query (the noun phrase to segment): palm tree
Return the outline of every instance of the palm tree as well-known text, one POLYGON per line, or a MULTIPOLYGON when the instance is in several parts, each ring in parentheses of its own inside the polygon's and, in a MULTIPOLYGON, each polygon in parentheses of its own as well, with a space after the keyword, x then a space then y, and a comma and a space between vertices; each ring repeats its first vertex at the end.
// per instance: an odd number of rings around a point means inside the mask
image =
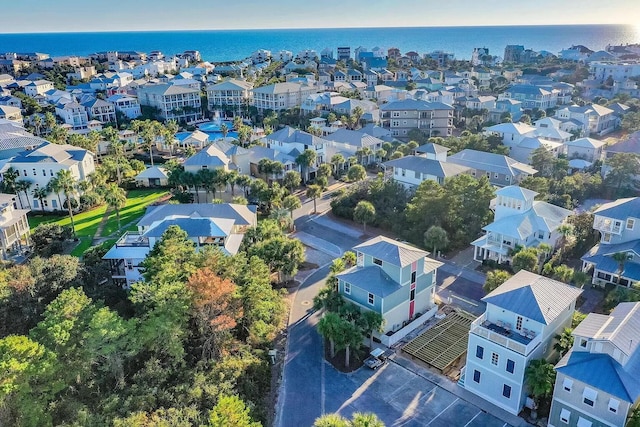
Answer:
POLYGON ((309 149, 305 149, 296 159, 296 163, 304 169, 305 173, 305 184, 309 179, 309 168, 315 164, 317 157, 316 151, 309 149))
POLYGON ((48 186, 44 186, 46 187, 39 187, 35 188, 32 192, 33 197, 39 200, 41 209, 43 213, 45 212, 44 205, 44 200, 50 192, 50 190, 48 186))
POLYGON ((18 177, 19 177, 19 173, 14 167, 9 167, 5 173, 4 171, 2 185, 3 187, 3 191, 10 193, 16 194, 15 184, 18 177))
POLYGON ((294 170, 289 170, 284 174, 283 179, 283 185, 288 189, 290 193, 293 193, 294 189, 300 185, 301 181, 301 177, 299 172, 294 170))
POLYGON ((317 213, 317 207, 316 202, 317 198, 321 196, 322 194, 322 188, 318 185, 313 184, 315 185, 311 185, 307 188, 306 195, 307 197, 313 199, 314 207, 314 213, 317 213))
POLYGON ((340 326, 343 321, 337 313, 331 312, 327 312, 320 320, 317 325, 318 331, 325 339, 329 340, 330 344, 330 353, 332 358, 335 357, 335 343, 340 333, 340 326))
POLYGON ((288 209, 284 208, 278 208, 271 210, 269 218, 275 220, 279 225, 282 230, 290 230, 292 226, 293 221, 292 217, 290 217, 288 209))
POLYGON ((376 216, 376 212, 375 208, 372 203, 365 200, 361 200, 356 206, 353 213, 353 218, 354 220, 363 224, 363 231, 366 235, 366 223, 375 220, 376 216))
POLYGON ((67 206, 71 224, 73 237, 76 238, 75 225, 73 215, 72 201, 72 197, 76 190, 76 184, 77 182, 75 176, 67 169, 58 171, 56 175, 57 180, 58 178, 57 184, 65 196, 67 206))
POLYGON ((356 126, 360 125, 360 121, 363 115, 364 115, 364 111, 360 106, 356 106, 352 112, 352 116, 354 119, 356 126))
POLYGON ((36 133, 37 136, 41 136, 42 121, 42 117, 38 114, 35 114, 33 118, 33 122, 36 133))
POLYGON ((103 197, 108 206, 115 209, 118 226, 118 232, 121 228, 120 216, 119 212, 121 208, 125 206, 126 200, 127 200, 125 191, 121 188, 115 183, 110 183, 105 189, 103 197))
POLYGON ((338 414, 333 413, 329 414, 326 414, 318 418, 314 422, 313 427, 350 427, 350 422, 338 414))
POLYGON ((103 130, 103 136, 109 143, 109 149, 113 158, 116 167, 117 181, 118 185, 120 185, 122 180, 121 173, 121 164, 124 160, 124 144, 120 139, 117 131, 113 128, 110 127, 103 130))
POLYGON ((239 175, 236 183, 243 189, 244 195, 246 198, 247 196, 247 190, 249 187, 251 183, 251 179, 249 176, 245 175, 239 175))
POLYGON ((625 265, 627 261, 632 259, 633 257, 630 253, 624 252, 618 252, 611 255, 611 258, 617 262, 618 264, 618 278, 622 277, 622 274, 624 270, 625 265))
POLYGON ((200 183, 205 190, 205 202, 207 202, 209 193, 212 191, 214 192, 214 199, 215 197, 215 188, 214 183, 215 175, 213 171, 209 169, 200 169, 196 174, 200 183))
POLYGON ((561 334, 557 334, 553 337, 557 341, 553 346, 555 350, 559 352, 561 356, 564 356, 571 348, 573 346, 574 338, 572 334, 572 329, 568 328, 564 328, 563 332, 561 334))
POLYGON ((62 187, 60 186, 60 182, 59 178, 56 176, 52 178, 51 178, 47 186, 51 189, 51 191, 56 193, 57 196, 59 209, 62 209, 63 206, 61 200, 60 194, 62 191, 62 187))
POLYGON ((342 320, 342 324, 340 328, 339 341, 338 340, 339 345, 345 349, 345 366, 350 367, 350 356, 352 349, 358 350, 361 346, 363 339, 363 335, 360 329, 354 324, 346 320, 342 320))
POLYGON ((537 360, 532 360, 525 370, 525 379, 530 393, 538 405, 541 400, 549 397, 552 392, 556 374, 553 365, 549 363, 544 359, 535 359, 537 360))
POLYGON ((28 196, 28 191, 33 183, 29 180, 23 179, 15 181, 15 186, 16 194, 17 194, 20 201, 21 206, 24 207, 24 206, 21 199, 20 192, 24 192, 27 204, 28 209, 31 209, 31 207, 28 196))
POLYGON ((229 130, 228 126, 224 123, 222 123, 220 127, 220 131, 222 134, 224 139, 225 138, 226 138, 229 131, 229 130))
POLYGON ((229 170, 227 174, 227 183, 229 184, 231 191, 232 197, 236 196, 235 195, 235 186, 238 182, 240 176, 239 173, 235 170, 229 170))
POLYGON ((179 129, 178 123, 174 120, 170 120, 165 123, 164 132, 162 132, 166 146, 168 146, 170 156, 174 155, 173 154, 173 147, 176 141, 175 137, 179 129))
POLYGON ((282 202, 282 206, 289 211, 292 222, 293 220, 293 211, 301 207, 301 202, 299 198, 297 196, 293 195, 289 195, 284 198, 282 202))
POLYGON ((342 166, 345 162, 346 161, 343 155, 338 153, 338 154, 333 155, 331 159, 331 164, 335 167, 335 171, 334 172, 337 176, 340 170, 342 170, 342 166))
POLYGON ((350 425, 352 427, 385 427, 385 425, 376 415, 372 413, 367 413, 357 412, 352 415, 352 419, 350 425))
POLYGON ((384 319, 381 314, 370 310, 364 310, 360 318, 361 322, 362 329, 369 335, 370 341, 369 347, 373 350, 373 332, 382 332, 382 327, 384 323, 384 319))
POLYGON ((424 234, 424 241, 426 246, 433 249, 433 256, 437 255, 437 250, 445 248, 449 243, 447 232, 441 227, 435 225, 430 227, 424 234))

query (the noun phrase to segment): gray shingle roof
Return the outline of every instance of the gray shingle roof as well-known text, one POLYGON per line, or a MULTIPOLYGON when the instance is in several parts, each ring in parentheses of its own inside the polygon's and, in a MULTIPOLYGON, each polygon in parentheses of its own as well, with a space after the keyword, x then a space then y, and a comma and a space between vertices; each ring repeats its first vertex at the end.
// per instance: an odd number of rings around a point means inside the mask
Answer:
POLYGON ((218 204, 194 203, 196 204, 182 204, 174 205, 170 204, 150 207, 143 218, 136 225, 143 227, 149 226, 156 222, 172 216, 214 218, 221 218, 234 219, 237 225, 248 226, 254 226, 256 222, 256 208, 254 205, 218 204))
POLYGON ((465 149, 455 154, 448 157, 448 161, 480 170, 503 174, 514 177, 524 173, 531 175, 535 174, 537 170, 525 164, 519 162, 507 156, 498 154, 469 149, 465 149))
POLYGON ((565 284, 527 271, 521 270, 503 284, 483 298, 483 301, 546 325, 550 324, 555 319, 581 294, 582 290, 565 284))

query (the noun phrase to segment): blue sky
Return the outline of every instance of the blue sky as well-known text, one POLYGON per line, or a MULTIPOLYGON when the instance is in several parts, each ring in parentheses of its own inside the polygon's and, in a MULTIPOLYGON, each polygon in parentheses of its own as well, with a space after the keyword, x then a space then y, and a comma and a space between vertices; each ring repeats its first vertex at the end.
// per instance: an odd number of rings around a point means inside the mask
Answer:
POLYGON ((488 0, 324 0, 315 1, 295 0, 240 0, 232 1, 210 0, 114 0, 101 1, 80 0, 2 0, 2 13, 16 18, 3 20, 0 32, 47 32, 212 29, 366 27, 507 25, 580 24, 640 24, 640 0, 546 0, 524 1, 488 0))

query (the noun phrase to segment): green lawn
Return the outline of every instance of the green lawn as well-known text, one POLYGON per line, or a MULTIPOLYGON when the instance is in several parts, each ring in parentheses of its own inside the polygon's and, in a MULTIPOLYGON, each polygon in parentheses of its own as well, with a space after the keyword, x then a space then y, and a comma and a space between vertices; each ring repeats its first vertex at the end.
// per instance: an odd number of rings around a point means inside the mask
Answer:
MULTIPOLYGON (((136 230, 135 223, 144 213, 147 206, 168 193, 167 191, 150 189, 151 190, 133 190, 128 192, 126 205, 121 211, 121 223, 123 227, 123 232, 136 230)), ((85 250, 91 247, 92 240, 107 210, 107 205, 103 205, 89 211, 74 215, 74 219, 76 234, 80 241, 70 254, 76 256, 81 256, 85 250)), ((40 224, 55 223, 62 225, 70 225, 70 220, 68 216, 62 217, 41 215, 37 214, 29 216, 29 225, 32 230, 40 224)), ((101 234, 100 237, 117 237, 117 221, 115 212, 111 211, 109 215, 101 234)))
MULTIPOLYGON (((133 231, 137 230, 135 223, 144 215, 147 206, 169 193, 165 190, 130 190, 127 195, 127 202, 120 212, 121 225, 124 231, 133 231)), ((111 211, 101 234, 102 237, 107 237, 117 232, 118 225, 115 211, 111 211)))

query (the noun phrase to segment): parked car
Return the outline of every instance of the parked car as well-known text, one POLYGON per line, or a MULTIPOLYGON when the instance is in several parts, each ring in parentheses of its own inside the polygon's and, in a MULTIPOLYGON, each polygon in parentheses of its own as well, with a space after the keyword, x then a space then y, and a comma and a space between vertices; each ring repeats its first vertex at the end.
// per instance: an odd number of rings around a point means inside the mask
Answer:
POLYGON ((380 348, 375 348, 377 349, 372 350, 368 358, 364 362, 365 365, 371 369, 375 370, 387 363, 388 359, 393 353, 391 350, 384 350, 380 348))

